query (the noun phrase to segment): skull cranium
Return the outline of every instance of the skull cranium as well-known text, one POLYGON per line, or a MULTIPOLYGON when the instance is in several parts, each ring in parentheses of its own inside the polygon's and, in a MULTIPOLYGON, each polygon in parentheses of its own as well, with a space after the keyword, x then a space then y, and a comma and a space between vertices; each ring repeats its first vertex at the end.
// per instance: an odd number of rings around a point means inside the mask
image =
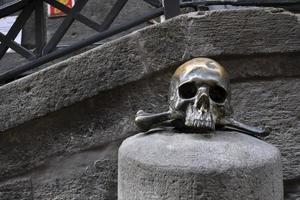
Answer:
POLYGON ((180 113, 181 119, 185 127, 198 130, 215 130, 216 125, 218 125, 219 121, 227 115, 231 114, 230 98, 231 92, 230 94, 229 76, 223 67, 213 60, 206 58, 195 58, 185 63, 178 68, 172 77, 171 81, 169 97, 170 111, 174 113, 180 113))

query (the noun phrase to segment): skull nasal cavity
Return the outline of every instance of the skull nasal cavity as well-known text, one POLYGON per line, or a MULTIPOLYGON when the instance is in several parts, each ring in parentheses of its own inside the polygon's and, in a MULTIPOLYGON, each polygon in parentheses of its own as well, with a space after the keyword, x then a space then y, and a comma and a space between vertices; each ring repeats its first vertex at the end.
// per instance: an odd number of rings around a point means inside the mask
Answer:
POLYGON ((196 108, 199 110, 204 110, 209 111, 210 105, 209 100, 209 96, 205 93, 204 93, 200 94, 200 95, 196 102, 196 108))

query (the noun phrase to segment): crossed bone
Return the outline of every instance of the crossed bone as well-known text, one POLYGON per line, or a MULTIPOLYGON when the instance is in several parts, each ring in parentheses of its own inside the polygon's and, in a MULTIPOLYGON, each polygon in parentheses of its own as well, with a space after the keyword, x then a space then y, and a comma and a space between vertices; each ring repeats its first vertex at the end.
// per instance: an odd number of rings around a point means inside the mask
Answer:
MULTIPOLYGON (((180 114, 176 113, 176 114, 171 111, 164 112, 155 114, 144 112, 143 110, 139 110, 136 115, 135 122, 138 127, 143 131, 148 131, 152 128, 159 125, 164 124, 172 124, 172 121, 176 120, 181 118, 180 114)), ((264 137, 269 135, 271 131, 269 127, 264 128, 256 127, 249 126, 237 121, 232 118, 228 117, 229 118, 223 118, 216 126, 216 130, 236 131, 257 137, 264 137)))

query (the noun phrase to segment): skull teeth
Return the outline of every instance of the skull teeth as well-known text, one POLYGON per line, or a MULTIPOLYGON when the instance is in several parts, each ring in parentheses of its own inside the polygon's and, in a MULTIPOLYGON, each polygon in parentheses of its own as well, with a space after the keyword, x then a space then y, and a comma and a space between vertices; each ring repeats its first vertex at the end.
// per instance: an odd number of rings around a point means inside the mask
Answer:
POLYGON ((214 125, 211 113, 210 112, 206 112, 204 113, 200 112, 190 104, 187 109, 186 116, 185 125, 189 127, 198 128, 210 129, 214 130, 214 125))
POLYGON ((195 127, 199 128, 210 127, 208 128, 212 127, 212 122, 208 121, 204 121, 192 120, 188 120, 190 121, 186 121, 185 125, 191 127, 195 127))

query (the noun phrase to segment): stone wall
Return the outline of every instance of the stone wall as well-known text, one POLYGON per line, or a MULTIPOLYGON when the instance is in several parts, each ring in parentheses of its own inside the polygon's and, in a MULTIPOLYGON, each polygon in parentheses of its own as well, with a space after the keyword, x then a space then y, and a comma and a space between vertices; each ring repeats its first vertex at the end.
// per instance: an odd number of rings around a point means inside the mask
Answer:
POLYGON ((279 148, 282 154, 287 199, 296 199, 300 193, 298 180, 300 159, 299 154, 299 101, 300 95, 298 91, 300 83, 300 33, 299 16, 280 9, 253 9, 212 11, 186 14, 160 24, 145 28, 47 68, 37 73, 0 87, 1 116, 0 127, 0 199, 116 199, 117 155, 118 147, 123 139, 138 132, 133 122, 135 112, 140 109, 155 112, 167 110, 167 94, 170 77, 178 65, 194 57, 204 56, 213 58, 226 67, 232 77, 232 103, 235 110, 235 118, 253 125, 266 124, 273 127, 273 133, 265 139, 279 148))

